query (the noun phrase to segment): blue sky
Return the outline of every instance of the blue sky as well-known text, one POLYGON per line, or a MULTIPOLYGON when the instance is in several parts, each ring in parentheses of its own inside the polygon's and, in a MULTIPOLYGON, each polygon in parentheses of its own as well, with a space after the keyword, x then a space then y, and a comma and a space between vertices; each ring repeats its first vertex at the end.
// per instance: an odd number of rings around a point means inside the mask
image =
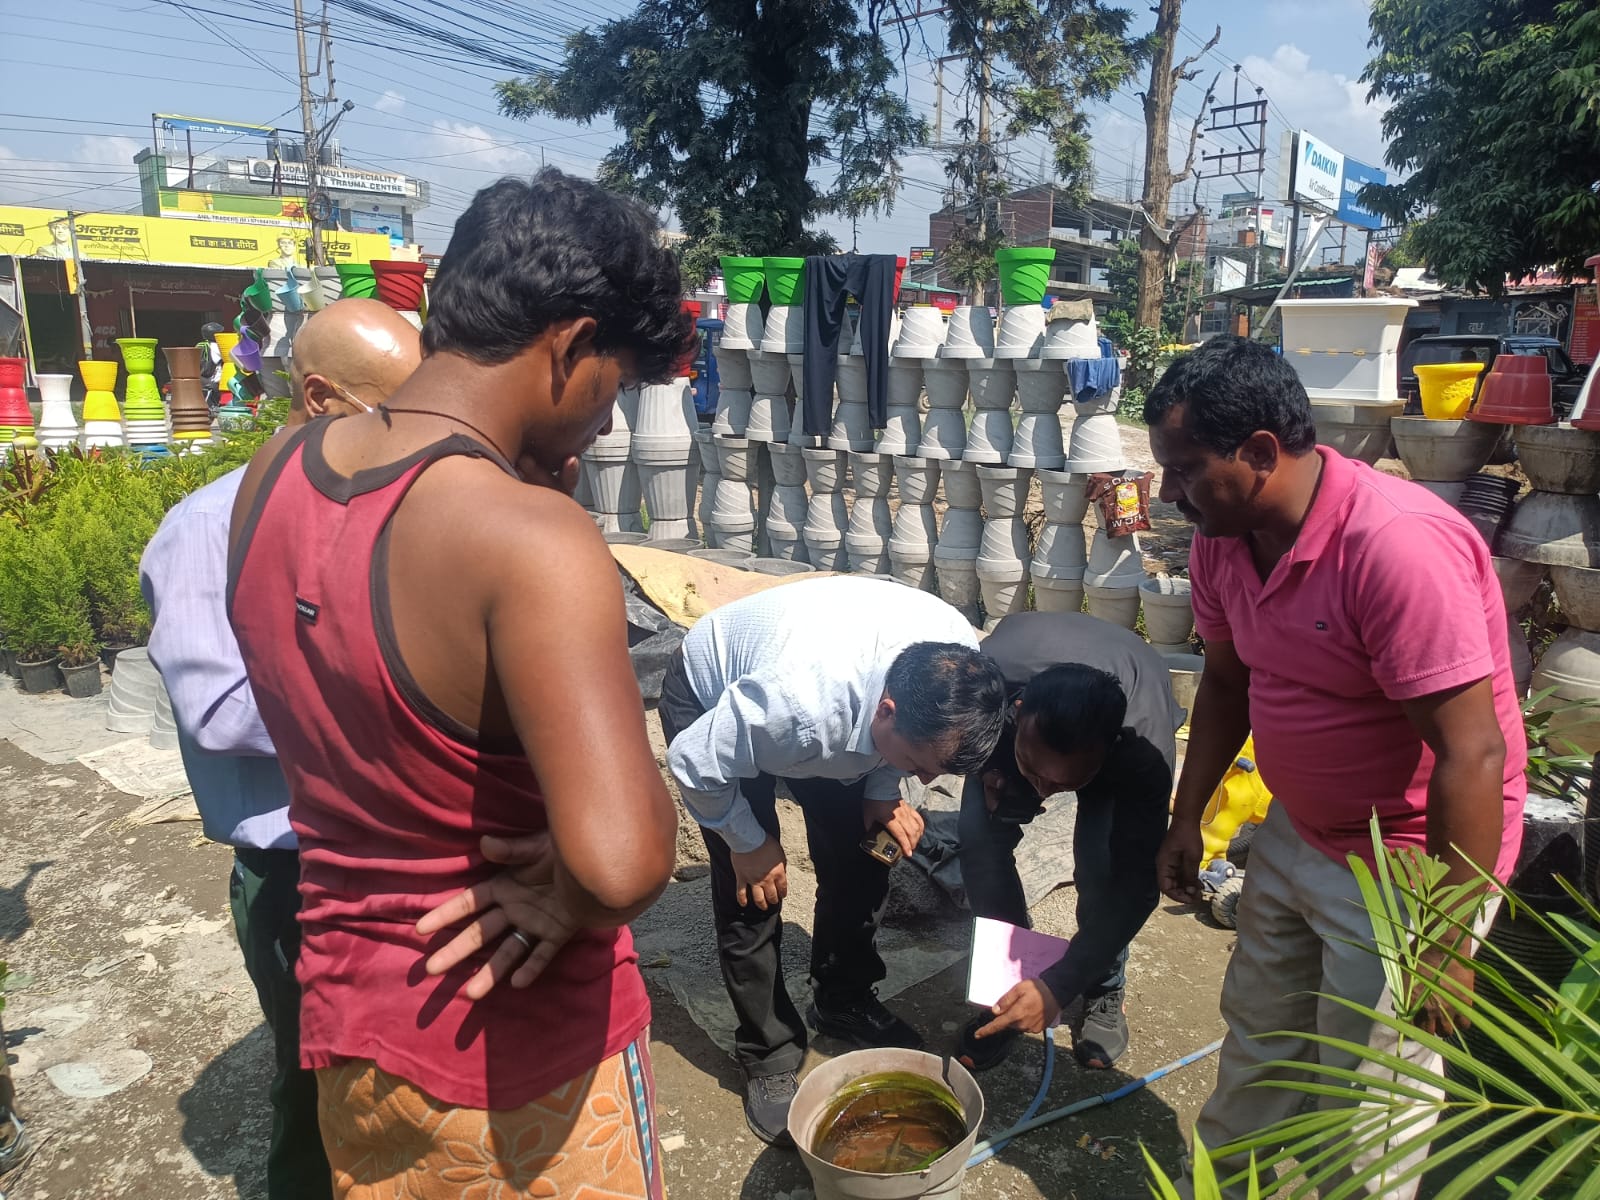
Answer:
MULTIPOLYGON (((48 11, 23 9, 19 0, 9 10, 0 51, 0 75, 7 83, 0 105, 0 202, 107 211, 136 211, 139 197, 131 156, 150 141, 150 113, 174 112, 299 129, 290 0, 206 7, 195 0, 57 0, 48 11)), ((585 127, 547 120, 515 122, 497 114, 491 83, 511 72, 450 52, 423 58, 402 32, 375 32, 371 19, 352 21, 336 8, 332 14, 337 95, 358 105, 339 125, 347 162, 421 176, 433 184, 434 204, 419 216, 418 237, 427 250, 443 251, 453 221, 474 190, 501 174, 534 170, 542 161, 587 175, 614 140, 609 125, 585 127)), ((1366 0, 1265 0, 1247 7, 1224 0, 1188 0, 1180 49, 1187 54, 1222 24, 1220 47, 1199 62, 1203 74, 1179 92, 1178 110, 1192 117, 1213 74, 1223 72, 1219 93, 1227 102, 1235 62, 1272 101, 1266 192, 1275 196, 1278 136, 1286 128, 1307 128, 1355 158, 1382 163, 1381 113, 1357 81, 1368 56, 1366 0)), ((1143 137, 1136 81, 1093 114, 1096 189, 1118 196, 1138 191, 1143 137)), ((858 242, 862 251, 899 252, 927 240, 927 212, 939 206, 943 176, 936 156, 921 153, 905 162, 907 184, 893 213, 861 222, 858 242)), ((563 32, 626 10, 626 0, 524 0, 527 54, 554 55, 563 32)), ((918 37, 902 83, 915 108, 934 118, 933 64, 918 37)), ((1031 138, 1007 148, 1008 169, 1019 182, 1038 177, 1044 147, 1031 138)), ((1238 187, 1227 180, 1202 184, 1202 204, 1238 187)), ((446 0, 394 0, 393 11, 431 9, 446 0)), ((942 48, 937 17, 923 21, 927 47, 942 48)), ((1189 120, 1181 115, 1174 129, 1174 157, 1180 160, 1189 120)), ((962 100, 946 93, 945 121, 952 121, 962 100)), ((1146 5, 1134 4, 1136 26, 1154 21, 1146 5)), ((850 225, 833 222, 830 227, 848 248, 850 225)), ((1175 197, 1185 208, 1195 195, 1192 182, 1175 197)))

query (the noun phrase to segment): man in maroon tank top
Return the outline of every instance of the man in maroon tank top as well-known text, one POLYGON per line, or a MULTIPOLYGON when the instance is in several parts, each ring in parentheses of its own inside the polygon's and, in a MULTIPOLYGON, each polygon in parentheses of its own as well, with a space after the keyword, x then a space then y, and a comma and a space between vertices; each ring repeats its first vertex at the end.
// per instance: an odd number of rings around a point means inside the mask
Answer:
POLYGON ((647 999, 625 923, 657 897, 674 867, 675 815, 645 733, 616 568, 592 520, 568 498, 581 451, 607 427, 618 387, 666 377, 693 342, 675 263, 642 207, 551 170, 530 181, 506 179, 480 192, 457 226, 432 288, 422 366, 375 411, 274 438, 250 465, 233 515, 229 611, 264 722, 281 755, 302 855, 302 1065, 318 1070, 324 1135, 338 1198, 458 1197, 488 1185, 507 1198, 594 1190, 621 1197, 660 1197, 661 1167, 651 1116, 647 999), (469 932, 494 942, 466 962, 440 970, 451 929, 423 916, 456 895, 490 891, 508 838, 543 837, 548 853, 518 874, 538 887, 538 914, 493 910, 469 932))

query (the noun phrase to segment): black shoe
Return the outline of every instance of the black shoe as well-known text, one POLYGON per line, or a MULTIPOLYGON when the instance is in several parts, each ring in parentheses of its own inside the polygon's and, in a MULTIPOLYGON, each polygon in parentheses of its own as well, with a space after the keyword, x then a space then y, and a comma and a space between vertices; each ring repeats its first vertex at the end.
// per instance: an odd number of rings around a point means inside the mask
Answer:
POLYGON ((862 996, 842 1003, 825 1002, 820 999, 814 1000, 807 1010, 807 1021, 816 1032, 865 1048, 897 1047, 911 1049, 922 1049, 923 1039, 911 1026, 888 1009, 876 996, 875 992, 869 991, 862 996))
POLYGON ((749 1128, 763 1143, 781 1148, 792 1148, 793 1142, 787 1128, 788 1114, 798 1086, 796 1073, 792 1071, 771 1075, 746 1077, 744 1111, 749 1128))
POLYGON ((1090 1069, 1108 1069, 1126 1052, 1129 1041, 1129 1032, 1124 1013, 1124 989, 1117 989, 1087 1002, 1082 1024, 1075 1032, 1074 1053, 1081 1065, 1090 1069))
POLYGON ((978 1030, 993 1020, 992 1015, 986 1013, 975 1018, 964 1027, 959 1037, 956 1054, 957 1060, 971 1071, 982 1072, 999 1065, 1006 1058, 1020 1036, 1020 1031, 1013 1029, 1004 1030, 983 1038, 975 1036, 978 1030))

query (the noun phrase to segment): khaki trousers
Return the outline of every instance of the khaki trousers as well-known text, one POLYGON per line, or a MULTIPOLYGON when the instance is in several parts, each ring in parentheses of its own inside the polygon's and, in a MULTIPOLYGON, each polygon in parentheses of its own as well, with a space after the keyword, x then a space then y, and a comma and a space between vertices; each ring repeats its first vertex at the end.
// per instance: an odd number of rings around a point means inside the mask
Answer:
MULTIPOLYGON (((1220 1007, 1228 1029, 1220 1057, 1217 1087, 1196 1121, 1195 1134, 1208 1148, 1218 1147, 1297 1114, 1307 1100, 1303 1092, 1248 1084, 1262 1078, 1314 1078, 1309 1072, 1264 1071, 1270 1061, 1297 1061, 1356 1069, 1355 1057, 1300 1036, 1259 1036, 1277 1031, 1307 1031, 1381 1049, 1437 1073, 1443 1071, 1440 1057, 1416 1042, 1402 1042, 1392 1030, 1317 994, 1337 995, 1385 1013, 1394 1011, 1379 956, 1374 952, 1372 926, 1349 865, 1335 861, 1303 840, 1294 830, 1281 805, 1274 805, 1253 842, 1238 914, 1237 942, 1224 982, 1220 1007)), ((1394 1187, 1386 1182, 1425 1156, 1425 1143, 1360 1194, 1406 1200, 1416 1196, 1417 1181, 1394 1187)), ((1359 1103, 1360 1093, 1352 1089, 1349 1098, 1317 1097, 1322 1108, 1359 1103)), ((1247 1158, 1216 1163, 1220 1178, 1246 1168, 1247 1158)), ((1428 1117, 1403 1129, 1401 1140, 1426 1131, 1434 1122, 1428 1117)), ((1477 926, 1480 938, 1499 903, 1495 898, 1477 926)), ((1244 1200, 1245 1189, 1228 1189, 1230 1199, 1244 1200)), ((1269 1178, 1262 1180, 1262 1195, 1271 1195, 1269 1178)))

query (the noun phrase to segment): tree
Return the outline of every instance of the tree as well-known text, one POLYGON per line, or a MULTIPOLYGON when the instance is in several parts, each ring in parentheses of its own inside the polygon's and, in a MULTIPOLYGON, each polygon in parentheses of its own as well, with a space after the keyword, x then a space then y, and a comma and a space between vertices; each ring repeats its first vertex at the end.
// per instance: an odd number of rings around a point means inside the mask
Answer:
POLYGON ((598 177, 603 184, 635 195, 657 209, 672 207, 689 239, 692 281, 701 281, 718 253, 800 254, 833 249, 832 239, 808 228, 824 214, 863 215, 890 207, 901 183, 900 156, 925 140, 925 125, 893 85, 894 63, 879 25, 891 0, 693 0, 641 0, 633 14, 572 35, 558 71, 501 82, 496 88, 503 113, 523 120, 537 113, 586 123, 607 114, 617 126, 622 140, 604 158, 598 177), (810 178, 811 167, 824 161, 837 166, 831 187, 820 189, 810 178))
POLYGON ((1191 128, 1184 167, 1176 173, 1170 167, 1170 128, 1174 97, 1179 83, 1192 80, 1199 74, 1192 65, 1220 41, 1220 25, 1202 48, 1174 65, 1175 44, 1180 28, 1182 0, 1159 0, 1153 34, 1149 85, 1143 100, 1145 123, 1144 189, 1141 201, 1139 296, 1136 319, 1141 327, 1156 328, 1160 317, 1169 267, 1177 241, 1193 217, 1177 228, 1166 228, 1172 189, 1192 175, 1205 107, 1210 103, 1215 85, 1215 77, 1191 128))
POLYGON ((1363 201, 1398 223, 1426 214, 1415 235, 1416 250, 1444 284, 1501 292, 1506 280, 1546 267, 1581 275, 1584 258, 1600 249, 1600 196, 1595 189, 1600 163, 1600 18, 1592 0, 1373 0, 1370 17, 1374 56, 1363 76, 1374 98, 1392 102, 1383 117, 1387 163, 1407 178, 1392 185, 1364 189, 1363 201))
MULTIPOLYGON (((1107 335, 1120 344, 1126 346, 1134 330, 1140 326, 1137 320, 1142 254, 1139 241, 1128 237, 1119 243, 1107 266, 1107 286, 1112 296, 1103 325, 1107 335)), ((1161 344, 1185 340, 1185 325, 1196 310, 1196 301, 1204 286, 1205 263, 1201 260, 1185 259, 1172 264, 1170 287, 1164 287, 1158 326, 1144 326, 1156 329, 1161 344)))
POLYGON ((1130 12, 1085 0, 948 0, 945 6, 948 53, 962 57, 967 111, 955 124, 960 141, 945 159, 945 170, 954 188, 957 219, 951 242, 943 253, 944 273, 975 293, 977 302, 994 273, 995 252, 1008 240, 999 217, 999 203, 1008 190, 996 150, 996 111, 1001 142, 1040 132, 1050 144, 1055 174, 1068 203, 1081 204, 1088 199, 1090 158, 1085 103, 1108 98, 1132 73, 1148 52, 1147 39, 1129 39, 1130 12))

